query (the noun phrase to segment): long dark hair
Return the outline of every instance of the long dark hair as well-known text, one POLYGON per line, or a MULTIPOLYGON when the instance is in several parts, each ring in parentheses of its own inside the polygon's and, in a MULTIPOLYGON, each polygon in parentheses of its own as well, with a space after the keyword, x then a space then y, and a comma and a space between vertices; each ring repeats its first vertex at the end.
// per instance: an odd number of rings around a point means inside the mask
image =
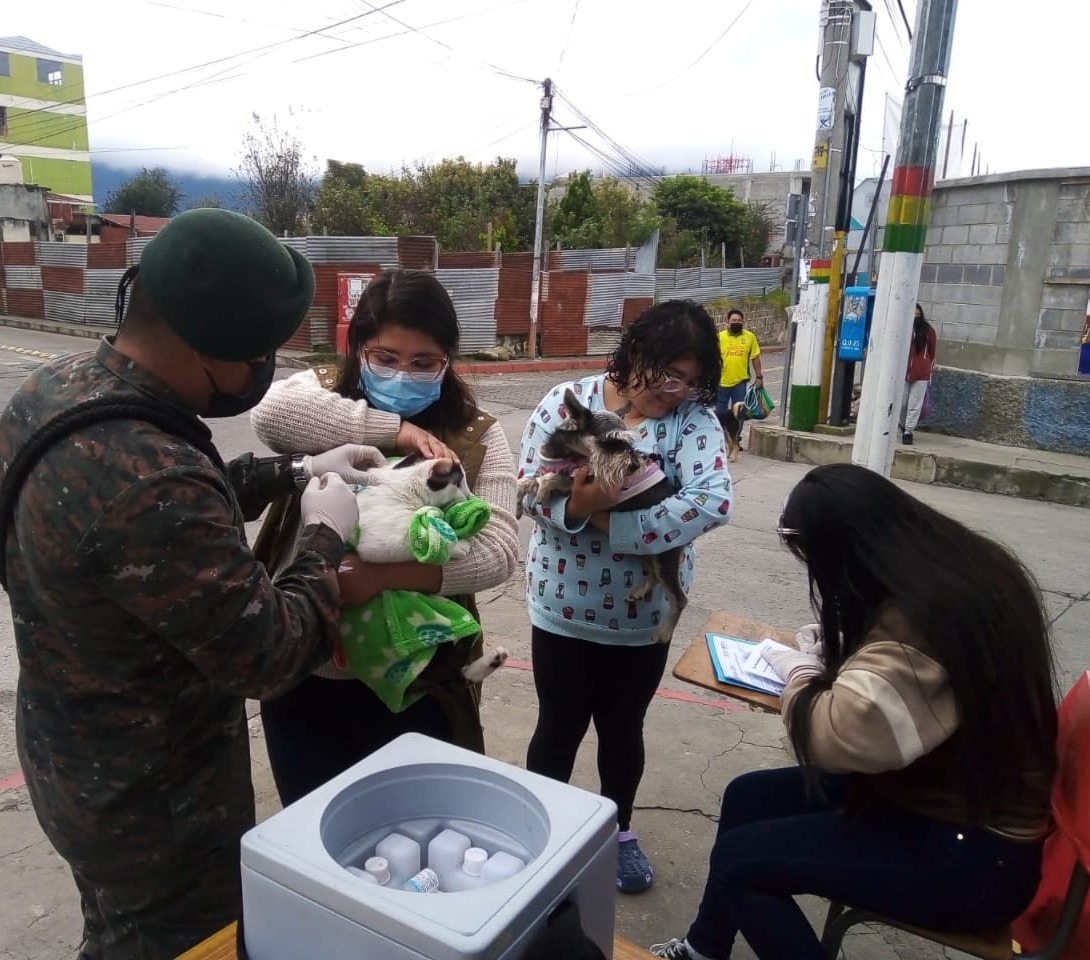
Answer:
POLYGON ((689 300, 669 300, 649 308, 624 330, 620 343, 607 360, 607 377, 619 388, 638 388, 650 381, 663 378, 667 368, 680 359, 691 356, 701 363, 701 373, 693 398, 706 405, 715 403, 722 366, 722 361, 714 321, 703 306, 689 300))
POLYGON ((362 295, 349 327, 347 354, 341 365, 336 392, 352 399, 368 399, 360 383, 362 346, 388 326, 399 326, 419 331, 433 338, 451 359, 444 376, 439 399, 420 413, 406 419, 420 427, 438 433, 461 430, 470 423, 476 411, 476 400, 470 388, 453 369, 459 343, 459 329, 456 311, 447 291, 431 272, 412 270, 387 270, 370 283, 362 295))
POLYGON ((826 667, 792 702, 788 722, 792 744, 800 763, 809 764, 811 709, 816 695, 830 688, 843 662, 859 648, 870 630, 888 609, 902 615, 931 656, 945 668, 958 710, 957 745, 964 810, 972 819, 985 820, 1014 769, 1039 768, 1050 777, 1054 771, 1056 716, 1053 666, 1048 623, 1039 590, 1031 574, 1008 549, 917 500, 880 475, 849 463, 813 468, 789 495, 781 521, 786 544, 807 567, 811 602, 823 629, 826 667))
POLYGON ((927 345, 927 333, 930 328, 930 324, 926 320, 922 307, 917 303, 915 307, 913 330, 913 348, 915 353, 919 354, 925 352, 927 345))

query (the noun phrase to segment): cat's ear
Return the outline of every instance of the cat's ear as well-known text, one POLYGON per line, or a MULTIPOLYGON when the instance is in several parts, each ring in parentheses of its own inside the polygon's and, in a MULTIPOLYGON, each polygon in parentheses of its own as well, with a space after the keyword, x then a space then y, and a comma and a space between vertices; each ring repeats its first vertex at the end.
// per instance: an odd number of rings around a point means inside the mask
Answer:
POLYGON ((593 417, 590 411, 579 400, 573 391, 569 387, 564 394, 564 407, 570 422, 581 432, 591 432, 593 417))

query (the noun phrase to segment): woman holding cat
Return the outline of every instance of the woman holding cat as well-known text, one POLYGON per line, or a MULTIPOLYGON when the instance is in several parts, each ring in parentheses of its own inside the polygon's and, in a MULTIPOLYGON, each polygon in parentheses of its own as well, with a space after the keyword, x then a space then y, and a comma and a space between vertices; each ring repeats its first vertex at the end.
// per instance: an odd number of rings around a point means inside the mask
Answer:
POLYGON ((731 489, 722 430, 713 412, 721 365, 715 324, 704 308, 692 302, 670 301, 652 307, 627 328, 604 373, 557 386, 540 403, 526 427, 521 444, 518 477, 534 475, 540 467, 539 444, 567 415, 562 399, 568 387, 591 412, 609 410, 621 415, 635 437, 637 449, 660 466, 677 491, 652 509, 624 511, 622 491, 601 486, 582 469, 575 473, 570 495, 557 494, 540 504, 527 495, 522 506, 536 521, 526 560, 528 606, 532 627, 532 661, 540 713, 527 755, 527 769, 565 782, 570 778, 579 746, 592 719, 598 735, 598 767, 602 793, 617 804, 620 833, 617 889, 634 894, 651 886, 654 873, 631 828, 632 810, 644 765, 643 720, 665 668, 669 644, 657 642, 653 636, 669 611, 665 590, 656 587, 646 599, 628 601, 625 594, 647 578, 643 557, 682 546, 681 582, 687 593, 693 570, 692 540, 729 520, 731 489))
MULTIPOLYGON (((471 390, 452 368, 460 336, 456 311, 447 291, 430 272, 394 270, 382 273, 364 291, 349 329, 347 353, 335 378, 309 369, 275 384, 250 417, 255 432, 272 449, 317 453, 339 445, 346 436, 393 454, 419 452, 430 458, 453 457, 461 461, 471 491, 491 504, 491 520, 472 540, 468 555, 443 566, 415 563, 365 564, 354 557, 350 589, 342 589, 342 606, 355 606, 386 590, 401 589, 452 597, 477 616, 474 593, 506 582, 516 565, 518 547, 514 473, 509 446, 500 425, 477 407, 471 390)), ((331 662, 281 698, 262 703, 261 712, 272 769, 282 803, 289 804, 403 733, 418 732, 483 752, 478 687, 442 682, 479 655, 481 643, 442 643, 424 676, 436 678, 432 692, 400 713, 392 713, 368 687, 331 662)))

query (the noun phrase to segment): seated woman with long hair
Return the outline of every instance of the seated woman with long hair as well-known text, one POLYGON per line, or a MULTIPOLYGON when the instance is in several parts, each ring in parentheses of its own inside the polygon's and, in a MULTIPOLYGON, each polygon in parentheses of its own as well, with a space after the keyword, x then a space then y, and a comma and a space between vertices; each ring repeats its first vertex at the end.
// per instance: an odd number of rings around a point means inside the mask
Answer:
POLYGON ((931 929, 985 929, 1008 923, 1028 905, 1039 883, 1043 840, 1048 828, 1057 721, 1048 619, 1032 576, 1009 550, 911 497, 890 481, 861 467, 843 464, 817 467, 789 495, 778 528, 783 541, 807 569, 811 600, 819 623, 799 631, 799 646, 769 659, 785 682, 781 710, 799 767, 747 773, 727 785, 703 899, 687 935, 652 947, 652 954, 674 960, 727 960, 739 932, 761 960, 820 960, 825 956, 815 932, 792 897, 811 893, 931 929))

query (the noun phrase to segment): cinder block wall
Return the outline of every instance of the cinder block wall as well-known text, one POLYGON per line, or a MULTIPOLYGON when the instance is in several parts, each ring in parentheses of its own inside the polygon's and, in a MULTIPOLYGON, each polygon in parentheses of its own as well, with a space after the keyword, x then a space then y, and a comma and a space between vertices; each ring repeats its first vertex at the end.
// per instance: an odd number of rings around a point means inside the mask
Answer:
POLYGON ((937 183, 919 297, 939 336, 930 428, 943 432, 999 443, 1090 455, 1090 378, 1077 377, 1078 347, 1090 307, 1090 168, 1035 171, 937 183))

